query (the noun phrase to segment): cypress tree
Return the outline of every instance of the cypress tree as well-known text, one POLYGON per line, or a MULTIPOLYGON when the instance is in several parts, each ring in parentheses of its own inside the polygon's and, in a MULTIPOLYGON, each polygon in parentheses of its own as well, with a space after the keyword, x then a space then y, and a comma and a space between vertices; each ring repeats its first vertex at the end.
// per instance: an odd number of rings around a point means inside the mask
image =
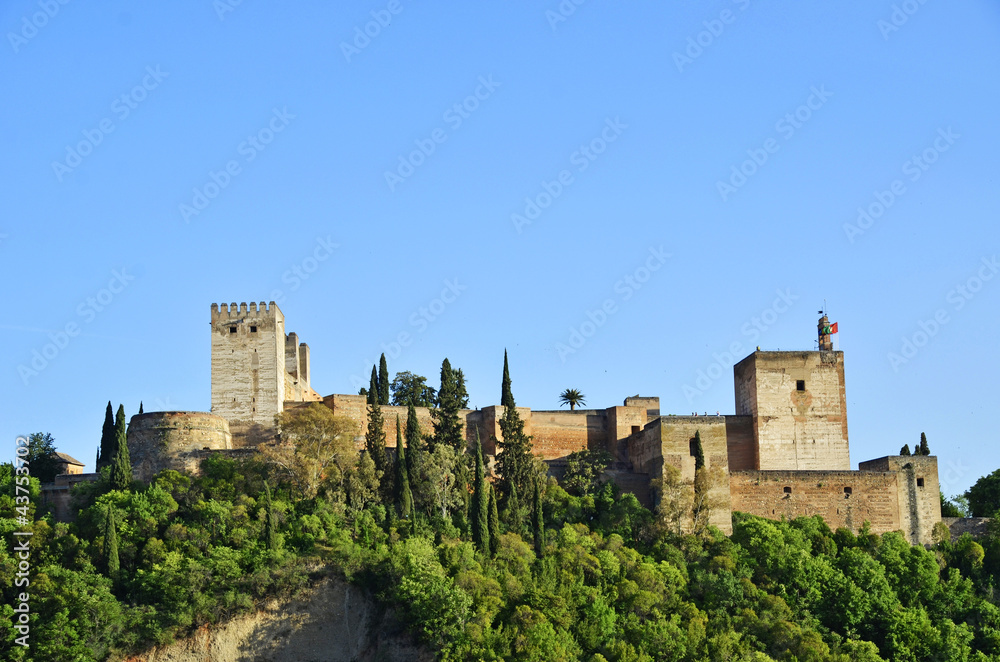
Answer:
POLYGON ((414 405, 411 402, 408 406, 405 433, 405 439, 408 450, 406 459, 407 465, 408 475, 414 476, 419 468, 421 460, 421 454, 423 450, 423 441, 417 416, 414 405))
POLYGON ((141 400, 140 403, 140 407, 139 405, 138 415, 142 415, 144 413, 143 410, 143 404, 141 400))
POLYGON ((275 551, 278 549, 278 545, 276 529, 276 519, 274 511, 271 493, 268 482, 264 480, 264 494, 266 522, 266 529, 265 534, 266 546, 268 550, 275 551))
POLYGON ((384 421, 378 399, 378 394, 376 380, 377 378, 374 365, 369 389, 368 424, 366 434, 366 448, 372 459, 380 478, 383 490, 383 497, 387 496, 386 487, 392 482, 392 475, 387 475, 388 463, 384 425, 384 421))
POLYGON ((537 477, 534 483, 534 493, 532 513, 532 521, 535 552, 538 559, 542 558, 543 554, 545 541, 544 538, 545 535, 541 493, 537 477))
POLYGON ((389 405, 390 401, 389 395, 390 387, 390 383, 386 359, 384 353, 380 357, 378 377, 378 388, 379 404, 385 406, 389 405))
POLYGON ((473 542, 481 552, 488 554, 490 549, 489 530, 489 503, 488 488, 485 473, 481 441, 477 434, 475 461, 475 479, 471 511, 473 542))
POLYGON ((127 438, 124 408, 121 404, 116 415, 115 428, 115 444, 116 450, 112 462, 110 481, 114 490, 128 490, 131 486, 133 478, 127 442, 127 438))
POLYGON ((463 425, 458 414, 460 407, 458 388, 455 374, 447 357, 442 363, 441 374, 441 387, 438 393, 437 406, 432 413, 434 429, 433 444, 443 443, 450 445, 460 454, 464 452, 467 446, 463 433, 463 425))
POLYGON ((507 498, 518 488, 523 494, 528 494, 530 489, 530 478, 533 462, 531 437, 524 433, 524 423, 515 407, 505 407, 503 416, 499 422, 502 439, 497 457, 500 489, 507 498))
POLYGON ((454 375, 456 387, 456 399, 460 409, 464 409, 468 408, 469 398, 465 383, 465 377, 463 372, 460 368, 454 371, 454 375))
POLYGON ((116 526, 113 508, 109 505, 106 510, 105 532, 105 555, 107 576, 117 583, 120 568, 120 564, 116 526))
POLYGON ((369 387, 365 393, 367 400, 367 404, 370 405, 374 403, 377 404, 379 396, 378 383, 378 376, 376 366, 373 365, 371 374, 369 387))
POLYGON ((467 457, 464 453, 457 457, 455 468, 455 488, 461 501, 459 505, 455 510, 453 520, 456 526, 466 538, 471 535, 470 514, 470 500, 471 496, 469 490, 470 481, 467 457))
POLYGON ((910 456, 911 454, 910 448, 909 448, 908 444, 904 444, 904 446, 900 449, 899 454, 901 456, 910 456))
POLYGON ((503 518, 509 530, 519 533, 521 532, 521 510, 516 485, 512 484, 509 489, 505 505, 503 518))
POLYGON ((702 442, 700 436, 700 430, 697 430, 693 441, 695 462, 695 467, 696 471, 705 467, 705 463, 702 442))
POLYGON ((498 510, 497 506, 496 493, 491 485, 487 489, 489 494, 488 533, 489 531, 489 556, 494 556, 498 550, 500 534, 500 528, 498 510))
POLYGON ((919 449, 919 455, 928 456, 930 453, 928 444, 925 433, 921 431, 921 435, 919 449))
POLYGON ((97 469, 98 471, 106 465, 111 462, 115 455, 115 424, 112 406, 110 400, 107 405, 105 420, 103 426, 99 454, 99 458, 97 469))
POLYGON ((515 407, 515 402, 512 394, 511 385, 511 381, 509 372, 507 352, 505 348, 504 355, 504 361, 502 383, 501 401, 500 404, 504 407, 515 407))
POLYGON ((405 519, 410 518, 412 513, 412 494, 410 489, 408 476, 406 451, 402 435, 399 416, 397 414, 396 421, 396 441, 397 447, 396 470, 396 479, 397 503, 399 507, 400 516, 405 519))

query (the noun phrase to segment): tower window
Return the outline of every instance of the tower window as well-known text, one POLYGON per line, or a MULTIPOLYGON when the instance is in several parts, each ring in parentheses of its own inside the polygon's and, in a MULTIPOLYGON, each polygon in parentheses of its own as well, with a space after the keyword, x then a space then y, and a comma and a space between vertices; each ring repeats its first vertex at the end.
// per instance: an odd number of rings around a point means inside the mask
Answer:
POLYGON ((797 391, 805 391, 805 381, 803 380, 797 380, 796 383, 796 387, 797 391))
POLYGON ((785 486, 783 489, 783 493, 786 494, 791 494, 792 492, 792 488, 789 486, 785 486))
POLYGON ((640 426, 634 425, 632 426, 631 427, 631 433, 634 434, 638 433, 640 430, 640 426))
POLYGON ((852 487, 844 487, 843 490, 845 495, 850 496, 853 492, 852 487))
POLYGON ((250 332, 252 333, 256 333, 257 331, 257 327, 253 325, 251 325, 250 328, 250 332))
POLYGON ((924 488, 924 478, 922 477, 918 477, 917 480, 917 486, 922 488, 923 486, 924 488))
POLYGON ((230 334, 233 334, 237 332, 237 327, 234 325, 233 325, 229 327, 229 330, 230 334))

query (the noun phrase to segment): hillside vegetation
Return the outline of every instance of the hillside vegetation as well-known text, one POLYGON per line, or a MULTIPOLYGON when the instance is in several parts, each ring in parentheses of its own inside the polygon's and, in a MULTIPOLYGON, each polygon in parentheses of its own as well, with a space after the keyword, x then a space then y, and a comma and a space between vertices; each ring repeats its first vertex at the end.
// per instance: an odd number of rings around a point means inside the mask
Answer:
POLYGON ((781 523, 737 514, 731 538, 709 529, 701 535, 673 536, 630 495, 616 495, 609 485, 590 495, 572 496, 550 479, 541 496, 545 540, 537 552, 528 526, 504 525, 493 551, 481 552, 452 519, 416 514, 417 522, 400 520, 375 500, 351 504, 350 492, 322 490, 312 498, 301 498, 288 481, 275 487, 268 508, 265 479, 274 469, 264 462, 213 459, 204 462, 204 476, 193 478, 166 470, 151 485, 113 491, 107 482, 89 485, 79 493, 80 517, 73 525, 51 524, 45 517, 34 523, 31 648, 16 647, 11 627, 16 563, 9 549, 14 523, 10 467, 0 472, 0 521, 7 543, 0 552, 0 583, 3 587, 3 660, 110 660, 249 610, 264 597, 291 593, 323 574, 342 575, 373 592, 402 616, 421 640, 443 660, 920 660, 1000 660, 1000 612, 993 602, 996 573, 1000 567, 1000 540, 989 538, 985 547, 967 538, 929 550, 909 545, 900 535, 831 531, 816 517, 781 523), (108 516, 114 518, 119 568, 108 570, 108 516), (274 527, 269 550, 268 522, 274 527))

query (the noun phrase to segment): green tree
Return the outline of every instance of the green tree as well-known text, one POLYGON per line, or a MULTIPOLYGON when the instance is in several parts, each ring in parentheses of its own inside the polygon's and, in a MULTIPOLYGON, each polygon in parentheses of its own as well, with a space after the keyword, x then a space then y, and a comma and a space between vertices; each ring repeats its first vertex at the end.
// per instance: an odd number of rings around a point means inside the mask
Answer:
POLYGON ((363 389, 359 394, 365 395, 367 404, 370 405, 374 403, 378 404, 379 393, 378 384, 378 378, 377 367, 373 365, 370 378, 370 383, 368 389, 363 389))
POLYGON ((418 480, 421 488, 415 496, 426 513, 439 515, 444 520, 448 520, 452 512, 462 504, 460 492, 456 488, 457 483, 456 468, 459 456, 450 445, 440 444, 422 458, 418 480))
POLYGON ((99 453, 99 464, 97 468, 98 473, 103 466, 109 466, 115 456, 115 424, 113 411, 111 402, 109 401, 106 408, 106 413, 102 431, 99 453))
POLYGON ((408 472, 411 477, 415 475, 425 446, 421 431, 414 403, 409 403, 407 411, 407 417, 405 429, 405 433, 406 445, 409 451, 407 455, 407 466, 408 472))
POLYGON ((36 432, 28 435, 28 451, 25 458, 30 468, 31 475, 37 478, 43 483, 52 483, 59 470, 53 436, 49 433, 36 432))
POLYGON ((465 377, 463 372, 460 368, 454 371, 454 376, 456 388, 456 398, 460 409, 468 409, 469 398, 466 386, 465 377))
POLYGON ((904 446, 900 449, 899 454, 901 456, 911 456, 911 452, 909 447, 908 444, 904 444, 904 446))
POLYGON ((378 392, 380 405, 389 405, 389 392, 390 386, 386 359, 383 352, 380 357, 378 377, 378 392))
POLYGON ((566 469, 560 482, 567 491, 578 496, 585 496, 593 494, 600 485, 600 477, 611 461, 611 456, 606 450, 600 449, 598 450, 586 450, 572 452, 566 459, 566 469))
POLYGON ((104 547, 104 551, 106 575, 113 581, 117 583, 120 572, 120 565, 117 530, 114 509, 109 503, 105 510, 104 547))
POLYGON ((278 541, 276 527, 276 517, 272 500, 272 497, 268 481, 264 480, 264 502, 266 522, 265 542, 267 550, 274 551, 278 550, 278 541))
POLYGON ((543 513, 541 492, 538 478, 534 482, 534 491, 532 509, 532 524, 535 553, 538 558, 542 558, 545 544, 545 538, 544 517, 543 513))
POLYGON ((377 377, 374 366, 369 387, 368 422, 365 438, 367 452, 371 457, 384 490, 391 481, 391 476, 386 477, 388 461, 383 417, 378 399, 377 377))
POLYGON ((968 502, 971 517, 993 517, 1000 508, 1000 468, 986 476, 979 478, 974 485, 965 492, 965 496, 968 502))
POLYGON ((346 417, 335 416, 331 409, 320 403, 310 403, 306 406, 284 411, 274 419, 279 433, 280 443, 262 445, 259 450, 266 461, 280 470, 283 476, 291 481, 303 498, 310 499, 316 496, 321 486, 325 485, 337 496, 346 496, 348 472, 357 464, 358 454, 354 441, 359 432, 356 422, 346 417))
POLYGON ((705 461, 702 442, 700 435, 700 430, 696 430, 696 433, 692 441, 693 453, 695 460, 695 467, 696 471, 705 467, 705 461))
POLYGON ((396 469, 396 502, 399 508, 400 516, 404 519, 409 519, 412 515, 412 504, 413 500, 409 480, 407 464, 406 449, 401 432, 400 420, 397 414, 396 421, 396 437, 397 453, 395 465, 396 469))
POLYGON ((505 505, 503 515, 503 520, 506 524, 509 532, 521 533, 522 515, 522 511, 516 485, 511 485, 505 499, 505 505))
POLYGON ((497 454, 498 480, 504 498, 508 499, 513 491, 518 490, 523 494, 529 493, 530 485, 529 481, 534 461, 533 454, 532 438, 524 433, 524 423, 515 407, 505 407, 503 415, 499 423, 503 442, 496 440, 496 446, 501 447, 497 454))
POLYGON ((489 493, 489 503, 488 520, 489 542, 490 546, 489 551, 489 556, 494 556, 499 549, 500 535, 500 523, 495 489, 490 485, 487 489, 489 493))
POLYGON ((441 384, 438 394, 437 407, 432 412, 434 430, 433 445, 447 444, 457 452, 463 452, 467 445, 464 436, 464 427, 459 415, 461 405, 456 376, 447 357, 442 363, 441 374, 441 384))
POLYGON ((930 455, 929 447, 925 433, 921 431, 921 435, 919 447, 919 451, 917 454, 921 455, 926 456, 930 455))
POLYGON ((511 388, 512 384, 509 371, 507 352, 505 348, 504 355, 504 361, 502 381, 501 399, 500 404, 504 407, 514 407, 515 403, 511 388))
POLYGON ((392 393, 391 402, 393 406, 407 406, 411 404, 418 407, 434 408, 437 394, 435 389, 427 385, 425 377, 407 371, 397 372, 389 387, 392 393))
POLYGON ((575 406, 586 404, 585 397, 578 389, 565 389, 560 395, 560 404, 567 404, 571 407, 571 411, 575 410, 575 406))
POLYGON ((488 484, 485 477, 485 469, 482 450, 482 445, 477 431, 477 439, 475 445, 475 473, 471 512, 473 541, 477 548, 485 554, 489 554, 490 545, 489 534, 489 505, 488 484))
POLYGON ((112 488, 118 490, 129 490, 133 480, 133 476, 128 447, 124 407, 120 404, 115 421, 115 453, 111 470, 110 479, 112 488))

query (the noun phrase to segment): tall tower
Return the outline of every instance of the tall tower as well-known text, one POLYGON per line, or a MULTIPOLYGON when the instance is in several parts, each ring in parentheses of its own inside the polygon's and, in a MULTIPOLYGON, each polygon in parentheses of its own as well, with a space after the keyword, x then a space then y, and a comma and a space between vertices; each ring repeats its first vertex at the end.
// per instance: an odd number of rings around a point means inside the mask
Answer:
POLYGON ((736 414, 751 417, 757 470, 850 470, 843 351, 762 351, 758 350, 734 366, 736 406, 736 414))
POLYGON ((286 395, 286 342, 284 316, 273 300, 269 305, 253 303, 211 305, 212 340, 211 347, 212 383, 211 412, 228 420, 234 436, 244 434, 251 426, 259 425, 266 429, 273 427, 275 415, 282 411, 286 395))

